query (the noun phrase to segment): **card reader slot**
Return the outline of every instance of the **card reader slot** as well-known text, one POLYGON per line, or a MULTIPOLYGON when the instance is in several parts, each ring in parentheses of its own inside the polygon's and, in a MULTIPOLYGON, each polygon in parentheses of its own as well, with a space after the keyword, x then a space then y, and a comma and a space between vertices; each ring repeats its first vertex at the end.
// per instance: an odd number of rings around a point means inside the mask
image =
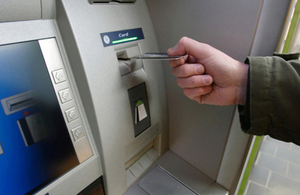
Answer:
POLYGON ((118 60, 121 61, 126 61, 130 60, 130 58, 120 57, 118 57, 118 60))
POLYGON ((7 101, 7 104, 10 111, 13 111, 20 108, 25 107, 28 105, 31 105, 35 103, 35 100, 32 98, 28 98, 17 102, 13 101, 7 101))
POLYGON ((32 91, 29 91, 22 93, 12 96, 2 99, 1 102, 6 115, 9 115, 16 112, 27 108, 33 106, 36 102, 34 98, 34 92, 32 91))
POLYGON ((28 107, 28 105, 32 105, 36 102, 35 101, 31 95, 32 94, 27 94, 29 95, 21 96, 20 97, 10 100, 9 100, 6 102, 9 110, 12 111, 19 109, 23 107, 28 107))
POLYGON ((113 3, 135 3, 136 0, 89 0, 90 5, 91 4, 98 3, 108 3, 106 4, 113 3))
POLYGON ((135 56, 140 55, 140 50, 138 46, 136 45, 134 46, 133 46, 116 51, 116 55, 119 63, 119 65, 121 76, 131 73, 134 71, 141 69, 143 66, 143 61, 141 60, 131 60, 131 57, 135 56))

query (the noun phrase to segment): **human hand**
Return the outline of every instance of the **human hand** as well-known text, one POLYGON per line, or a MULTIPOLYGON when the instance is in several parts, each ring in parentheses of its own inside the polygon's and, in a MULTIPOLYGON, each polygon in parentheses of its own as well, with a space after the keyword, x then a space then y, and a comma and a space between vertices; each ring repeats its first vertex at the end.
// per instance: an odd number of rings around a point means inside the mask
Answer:
POLYGON ((246 93, 247 83, 248 65, 245 64, 234 59, 220 51, 206 44, 198 42, 192 39, 183 36, 175 46, 167 51, 168 55, 179 55, 188 54, 187 56, 176 60, 170 60, 169 63, 172 68, 173 73, 177 78, 177 84, 184 89, 184 94, 189 98, 202 104, 223 105, 232 105, 237 104, 244 105, 246 101, 246 93))

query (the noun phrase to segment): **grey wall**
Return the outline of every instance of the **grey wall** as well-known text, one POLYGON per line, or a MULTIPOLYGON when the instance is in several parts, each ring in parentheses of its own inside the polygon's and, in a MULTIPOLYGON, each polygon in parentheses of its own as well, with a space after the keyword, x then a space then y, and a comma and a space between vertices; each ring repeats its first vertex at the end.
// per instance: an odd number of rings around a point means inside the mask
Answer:
POLYGON ((55 17, 55 0, 21 0, 23 1, 17 0, 10 0, 8 1, 1 1, 0 12, 0 22, 21 21, 29 20, 50 19, 54 19, 55 17))
MULTIPOLYGON (((182 36, 187 36, 206 43, 210 44, 237 59, 243 61, 250 52, 261 5, 261 0, 251 0, 253 1, 241 0, 214 1, 196 0, 185 1, 175 0, 148 0, 147 3, 149 10, 155 29, 160 48, 162 52, 175 45, 182 36)), ((183 95, 182 89, 177 86, 176 79, 171 73, 171 69, 166 63, 164 67, 168 98, 170 133, 170 149, 200 170, 212 178, 216 180, 222 159, 230 129, 235 107, 231 106, 227 107, 220 107, 204 105, 200 105, 190 100, 183 95)))
MULTIPOLYGON (((249 55, 271 55, 276 49, 279 40, 286 16, 290 0, 254 0, 250 1, 244 0, 230 0, 224 1, 216 0, 212 1, 198 0, 183 1, 177 0, 167 0, 163 1, 155 0, 146 0, 156 33, 160 48, 162 52, 175 45, 182 36, 187 36, 202 42, 208 43, 238 60, 243 61, 249 55)), ((191 101, 183 95, 182 89, 177 86, 176 79, 171 73, 171 69, 166 63, 164 67, 168 98, 170 133, 170 149, 212 178, 222 182, 225 187, 230 188, 234 178, 228 171, 224 171, 224 167, 228 166, 233 159, 237 162, 241 162, 243 152, 239 151, 240 156, 235 155, 233 144, 241 144, 244 149, 246 143, 239 143, 233 140, 240 139, 247 140, 241 133, 236 134, 237 126, 231 127, 233 117, 235 110, 233 106, 225 107, 220 107, 204 105, 200 105, 195 102, 191 101), (228 181, 221 179, 226 177, 228 181), (234 129, 235 133, 229 132, 234 129), (226 153, 224 153, 226 144, 226 153), (223 155, 227 155, 224 159, 223 155)), ((238 168, 230 171, 238 174, 238 168)))
POLYGON ((272 55, 274 51, 276 51, 279 41, 281 35, 283 30, 290 3, 290 0, 264 0, 261 14, 252 48, 251 53, 252 56, 263 56, 272 55))

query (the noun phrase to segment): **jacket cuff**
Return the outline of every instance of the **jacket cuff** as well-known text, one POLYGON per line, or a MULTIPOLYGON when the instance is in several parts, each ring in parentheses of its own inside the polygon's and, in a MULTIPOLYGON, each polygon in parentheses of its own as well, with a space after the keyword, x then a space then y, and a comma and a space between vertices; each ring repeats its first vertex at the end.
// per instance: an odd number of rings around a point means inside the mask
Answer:
POLYGON ((286 61, 293 60, 298 60, 300 56, 300 53, 299 52, 293 53, 281 53, 275 52, 274 51, 273 56, 277 56, 282 58, 286 61))
POLYGON ((269 115, 271 111, 269 110, 272 108, 270 100, 270 96, 271 74, 270 75, 271 66, 269 60, 273 60, 271 58, 259 57, 248 57, 245 63, 249 64, 248 76, 247 93, 246 106, 239 106, 239 110, 240 120, 242 130, 246 133, 258 135, 266 135, 269 128, 271 124, 271 119, 269 115), (254 88, 256 90, 250 90, 254 88))
MULTIPOLYGON (((246 97, 246 101, 245 105, 238 105, 238 108, 240 119, 241 128, 244 130, 249 129, 251 127, 250 118, 250 67, 248 68, 247 81, 247 86, 246 97)), ((248 64, 247 61, 246 63, 248 64)))

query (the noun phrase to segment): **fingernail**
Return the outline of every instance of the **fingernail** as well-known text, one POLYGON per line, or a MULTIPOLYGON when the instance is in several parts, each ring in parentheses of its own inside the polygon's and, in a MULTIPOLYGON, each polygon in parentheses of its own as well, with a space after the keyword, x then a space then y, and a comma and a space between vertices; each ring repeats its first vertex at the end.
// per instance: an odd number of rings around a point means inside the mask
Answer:
POLYGON ((204 70, 203 72, 203 67, 201 66, 197 66, 195 69, 196 73, 199 74, 203 74, 204 70))
POLYGON ((209 76, 205 76, 203 80, 204 80, 204 83, 210 85, 212 82, 212 78, 209 76))

